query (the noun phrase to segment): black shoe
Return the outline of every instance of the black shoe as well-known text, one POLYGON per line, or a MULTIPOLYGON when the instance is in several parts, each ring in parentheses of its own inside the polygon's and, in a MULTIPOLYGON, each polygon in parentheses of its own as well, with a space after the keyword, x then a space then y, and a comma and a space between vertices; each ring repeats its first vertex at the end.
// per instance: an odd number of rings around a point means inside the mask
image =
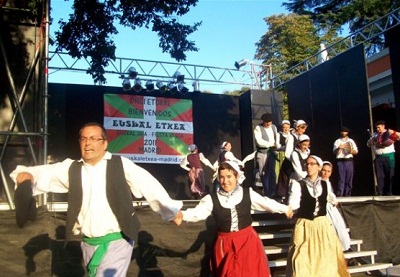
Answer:
POLYGON ((18 185, 15 191, 14 196, 14 200, 16 215, 16 220, 17 224, 21 229, 25 225, 28 220, 36 220, 37 213, 36 208, 36 199, 32 195, 32 185, 31 181, 27 180, 18 185))

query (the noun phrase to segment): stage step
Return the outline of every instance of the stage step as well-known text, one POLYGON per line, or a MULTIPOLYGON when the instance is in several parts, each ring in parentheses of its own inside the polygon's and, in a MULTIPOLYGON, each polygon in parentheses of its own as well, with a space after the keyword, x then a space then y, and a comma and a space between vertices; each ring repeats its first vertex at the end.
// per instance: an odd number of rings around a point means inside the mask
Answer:
POLYGON ((374 261, 374 257, 377 253, 376 249, 371 251, 362 251, 348 252, 344 253, 345 258, 348 259, 364 257, 368 257, 367 256, 371 257, 371 261, 374 261))
POLYGON ((268 263, 270 267, 270 268, 275 267, 282 267, 287 265, 287 259, 285 258, 280 258, 282 259, 270 260, 269 259, 268 263))
POLYGON ((292 230, 279 230, 281 231, 273 232, 264 232, 258 233, 259 236, 261 240, 268 239, 287 238, 291 238, 292 234, 292 230))
POLYGON ((351 274, 363 272, 372 271, 378 270, 387 269, 393 266, 393 264, 389 263, 375 263, 373 264, 367 264, 352 266, 348 267, 348 272, 351 274))
POLYGON ((280 244, 282 245, 278 245, 264 246, 264 252, 268 255, 276 254, 287 253, 288 249, 288 244, 280 244))
POLYGON ((356 246, 356 250, 352 249, 355 251, 361 251, 361 245, 363 242, 363 240, 361 239, 350 239, 350 246, 356 246))
MULTIPOLYGON (((285 276, 285 268, 287 265, 287 253, 289 248, 293 230, 292 230, 296 221, 295 219, 289 219, 268 215, 264 216, 254 213, 255 217, 252 224, 256 229, 260 238, 266 246, 264 246, 264 251, 268 258, 269 265, 272 271, 273 277, 285 276)), ((356 265, 347 267, 350 274, 354 274, 358 277, 360 273, 365 272, 383 270, 389 271, 393 264, 387 263, 375 263, 375 255, 377 255, 377 251, 373 250, 367 251, 361 251, 362 239, 354 239, 350 238, 350 247, 349 251, 344 253, 345 258, 351 265, 353 261, 356 265)), ((350 232, 350 231, 347 227, 347 231, 350 232)))
POLYGON ((289 220, 287 219, 275 219, 271 220, 257 220, 253 221, 252 226, 268 226, 285 225, 292 225, 296 222, 295 221, 294 219, 289 220))

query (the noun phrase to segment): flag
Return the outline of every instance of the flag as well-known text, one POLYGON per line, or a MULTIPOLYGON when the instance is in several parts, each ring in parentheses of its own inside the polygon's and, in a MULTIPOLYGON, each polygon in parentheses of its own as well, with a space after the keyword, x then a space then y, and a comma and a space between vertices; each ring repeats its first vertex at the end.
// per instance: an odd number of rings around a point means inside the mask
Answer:
POLYGON ((104 126, 107 132, 109 142, 108 149, 111 153, 123 155, 135 162, 146 163, 166 163, 173 164, 180 163, 183 155, 187 154, 187 148, 189 144, 193 143, 193 131, 192 100, 146 96, 113 94, 104 94, 104 126))

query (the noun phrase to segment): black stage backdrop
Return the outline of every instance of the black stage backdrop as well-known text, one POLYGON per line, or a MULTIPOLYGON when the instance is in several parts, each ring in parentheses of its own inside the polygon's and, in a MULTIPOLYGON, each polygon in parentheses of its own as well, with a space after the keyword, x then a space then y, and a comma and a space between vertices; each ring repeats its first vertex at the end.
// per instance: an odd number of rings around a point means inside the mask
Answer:
POLYGON ((351 130, 349 135, 357 144, 359 152, 355 157, 355 172, 353 182, 353 195, 374 195, 374 182, 371 150, 366 145, 369 135, 366 129, 371 129, 370 118, 370 109, 363 44, 341 54, 334 58, 291 80, 287 84, 290 119, 294 120, 301 119, 305 120, 309 126, 306 133, 311 137, 311 153, 319 156, 324 160, 330 160, 334 165, 334 171, 332 177, 332 183, 337 184, 337 169, 335 163, 335 157, 332 150, 334 141, 340 137, 340 126, 346 126, 351 130))
MULTIPOLYGON (((350 237, 354 239, 362 239, 364 243, 360 246, 362 250, 377 250, 376 262, 381 262, 399 264, 400 262, 400 241, 398 238, 400 231, 400 224, 398 219, 398 215, 400 212, 400 200, 394 200, 380 201, 376 200, 369 200, 364 202, 344 203, 340 204, 341 211, 348 227, 350 230, 350 237)), ((386 197, 378 197, 383 199, 386 197)))

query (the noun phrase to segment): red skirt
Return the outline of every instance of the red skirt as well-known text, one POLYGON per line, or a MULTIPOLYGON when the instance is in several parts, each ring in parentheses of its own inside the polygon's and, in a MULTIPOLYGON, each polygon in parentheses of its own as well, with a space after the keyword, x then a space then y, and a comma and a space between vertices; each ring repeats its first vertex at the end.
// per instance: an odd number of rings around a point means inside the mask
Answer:
POLYGON ((270 273, 266 254, 265 254, 262 243, 257 233, 251 225, 237 232, 219 232, 214 247, 212 266, 212 273, 214 277, 240 277, 244 276, 249 277, 270 277, 270 273))

